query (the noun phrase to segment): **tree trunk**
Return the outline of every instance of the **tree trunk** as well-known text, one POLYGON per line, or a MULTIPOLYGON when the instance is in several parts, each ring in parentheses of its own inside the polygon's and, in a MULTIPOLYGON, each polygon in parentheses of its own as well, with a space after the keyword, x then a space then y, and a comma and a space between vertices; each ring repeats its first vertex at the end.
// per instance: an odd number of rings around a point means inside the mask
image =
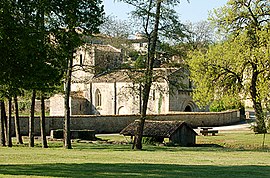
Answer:
POLYGON ((254 105, 253 107, 255 112, 255 116, 257 125, 254 131, 260 134, 268 132, 267 131, 265 120, 265 115, 263 111, 261 102, 256 101, 258 102, 253 101, 253 105, 254 105))
POLYGON ((4 102, 5 101, 0 101, 1 114, 0 119, 0 146, 6 146, 5 131, 5 114, 4 109, 5 111, 4 102))
POLYGON ((8 116, 7 123, 7 127, 6 132, 7 132, 6 136, 7 134, 6 140, 7 138, 6 142, 7 140, 7 145, 8 147, 12 147, 12 142, 11 131, 11 127, 12 111, 12 98, 9 98, 8 101, 8 116))
POLYGON ((30 115, 29 120, 29 147, 34 147, 34 122, 35 106, 36 92, 34 89, 32 92, 32 99, 30 115))
POLYGON ((142 142, 143 130, 146 117, 148 101, 149 99, 149 95, 152 83, 153 77, 153 66, 156 48, 156 45, 158 37, 158 29, 160 17, 161 2, 163 1, 158 0, 157 3, 156 9, 155 24, 154 29, 150 37, 150 41, 148 53, 147 64, 145 74, 145 81, 143 91, 143 96, 142 111, 141 116, 139 121, 138 119, 136 131, 135 133, 134 144, 133 148, 141 150, 142 148, 142 142))
POLYGON ((66 77, 65 94, 65 110, 64 127, 64 146, 66 149, 70 149, 72 148, 71 144, 70 127, 70 102, 69 97, 70 99, 71 83, 72 70, 73 64, 73 51, 72 51, 70 56, 69 57, 69 63, 66 77))
POLYGON ((252 65, 253 69, 252 79, 251 80, 250 92, 252 99, 253 105, 254 111, 255 109, 255 114, 257 125, 254 130, 255 132, 260 133, 266 133, 267 131, 265 120, 265 115, 264 115, 262 106, 261 101, 259 97, 259 95, 256 87, 257 87, 258 72, 257 71, 257 65, 252 65))
POLYGON ((42 144, 42 148, 48 148, 46 137, 45 121, 45 102, 44 95, 42 92, 41 101, 41 113, 40 120, 41 136, 42 144))
POLYGON ((16 134, 17 144, 23 144, 22 136, 21 135, 20 130, 19 115, 18 103, 17 96, 14 96, 15 113, 14 119, 15 127, 16 134))

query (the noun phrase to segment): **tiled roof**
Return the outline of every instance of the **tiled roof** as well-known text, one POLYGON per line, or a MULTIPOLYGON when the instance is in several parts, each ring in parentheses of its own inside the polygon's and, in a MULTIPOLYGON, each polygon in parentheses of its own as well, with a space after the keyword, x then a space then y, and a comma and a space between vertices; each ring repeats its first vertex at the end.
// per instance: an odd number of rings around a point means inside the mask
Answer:
POLYGON ((108 52, 114 52, 121 53, 121 49, 118 49, 110 45, 92 45, 95 46, 97 50, 108 52))
MULTIPOLYGON (((185 125, 186 126, 190 129, 193 130, 192 128, 187 125, 184 121, 160 121, 146 120, 144 125, 143 136, 152 136, 169 138, 170 137, 179 129, 183 126, 185 125)), ((135 130, 137 125, 137 121, 134 121, 134 122, 130 124, 119 133, 121 134, 131 136, 131 135, 135 135, 135 130)))
MULTIPOLYGON (((118 70, 107 73, 101 74, 94 77, 93 80, 94 83, 101 83, 105 82, 109 83, 118 82, 132 82, 140 80, 144 74, 144 70, 126 69, 122 69, 124 70, 118 70)), ((178 70, 180 69, 178 68, 155 68, 153 71, 153 76, 155 81, 165 81, 163 80, 168 78, 168 76, 169 76, 178 70)))

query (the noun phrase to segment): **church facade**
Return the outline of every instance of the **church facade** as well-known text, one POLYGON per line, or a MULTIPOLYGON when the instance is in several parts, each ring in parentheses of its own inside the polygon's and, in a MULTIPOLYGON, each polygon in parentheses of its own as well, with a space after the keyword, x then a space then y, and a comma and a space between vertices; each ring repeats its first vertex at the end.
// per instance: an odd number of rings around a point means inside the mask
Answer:
MULTIPOLYGON (((132 69, 125 69, 117 70, 123 61, 123 54, 122 50, 113 47, 109 45, 99 44, 88 44, 79 48, 76 53, 74 64, 72 79, 70 105, 71 111, 71 115, 86 115, 90 114, 103 115, 119 115, 138 114, 141 112, 142 98, 142 89, 143 69, 138 70, 132 69)), ((154 68, 154 81, 153 81, 149 97, 148 108, 148 114, 164 114, 176 112, 191 111, 198 111, 199 109, 191 97, 192 89, 186 70, 181 68, 154 68)), ((63 95, 59 94, 50 98, 50 115, 55 116, 64 115, 64 100, 63 95)))
MULTIPOLYGON (((143 77, 141 71, 119 70, 93 78, 93 80, 89 92, 92 92, 93 99, 91 99, 94 107, 93 110, 95 114, 108 115, 118 114, 122 115, 129 114, 139 114, 141 111, 143 90, 142 89, 143 85, 139 82, 138 78, 142 79, 143 77)), ((191 90, 189 82, 190 81, 183 77, 184 70, 177 68, 154 68, 154 79, 149 96, 148 107, 148 114, 164 114, 183 111, 198 111, 198 108, 191 98, 191 90)))

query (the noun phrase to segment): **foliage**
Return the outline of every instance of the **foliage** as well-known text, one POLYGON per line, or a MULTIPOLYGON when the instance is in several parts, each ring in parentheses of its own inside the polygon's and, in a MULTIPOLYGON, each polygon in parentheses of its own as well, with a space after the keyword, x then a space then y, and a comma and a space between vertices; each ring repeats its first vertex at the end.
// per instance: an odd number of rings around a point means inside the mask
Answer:
POLYGON ((75 0, 71 1, 59 0, 53 0, 47 1, 43 0, 17 1, 8 0, 6 1, 1 1, 0 12, 0 48, 1 54, 0 58, 1 62, 0 68, 1 72, 0 86, 0 97, 6 97, 10 98, 16 95, 20 95, 23 91, 23 89, 31 91, 40 91, 41 97, 46 92, 50 93, 56 90, 60 86, 64 75, 70 77, 72 68, 67 65, 71 64, 70 59, 72 60, 75 49, 83 43, 82 35, 90 34, 98 32, 98 26, 102 23, 103 13, 103 8, 100 0, 75 0))
POLYGON ((214 33, 215 35, 214 28, 209 21, 199 21, 201 22, 194 23, 188 22, 189 23, 185 24, 187 29, 187 37, 185 43, 185 44, 189 45, 186 47, 191 50, 202 50, 202 51, 207 49, 209 45, 213 44, 216 39, 215 38, 214 33))
POLYGON ((100 26, 100 31, 101 33, 110 37, 116 38, 120 38, 127 39, 131 34, 132 33, 131 26, 127 21, 123 20, 116 19, 116 17, 112 16, 108 16, 104 19, 104 23, 100 26))
POLYGON ((267 93, 269 93, 269 77, 270 73, 269 52, 270 37, 269 32, 269 2, 264 0, 256 1, 247 0, 239 1, 230 0, 226 6, 215 11, 212 17, 212 21, 216 23, 219 30, 227 33, 225 40, 216 44, 211 46, 207 52, 198 51, 193 54, 190 64, 192 74, 191 75, 196 87, 194 96, 202 105, 206 105, 215 100, 220 100, 232 97, 241 99, 251 98, 258 121, 257 126, 260 134, 266 132, 266 126, 265 126, 262 101, 267 97, 267 93))
POLYGON ((146 58, 145 60, 146 56, 141 55, 139 56, 138 57, 135 62, 134 65, 134 67, 138 69, 143 68, 145 68, 145 64, 146 58))
MULTIPOLYGON (((159 29, 159 37, 163 38, 164 39, 169 39, 170 41, 174 40, 178 40, 184 36, 186 35, 183 32, 185 28, 183 24, 179 22, 179 17, 175 10, 172 8, 176 6, 176 5, 180 3, 180 0, 165 0, 167 1, 162 1, 162 6, 160 10, 161 11, 160 16, 159 29)), ((156 14, 155 10, 156 6, 156 1, 150 1, 146 3, 145 1, 141 0, 131 1, 133 0, 120 0, 135 7, 135 10, 131 12, 131 14, 134 20, 135 26, 137 26, 139 31, 143 33, 148 37, 151 33, 151 29, 153 29, 155 24, 155 16, 156 14)))
POLYGON ((1 15, 2 19, 1 23, 3 24, 2 29, 2 34, 3 40, 1 46, 4 56, 0 59, 2 60, 3 74, 4 77, 2 80, 7 89, 4 90, 12 90, 17 89, 16 93, 19 94, 18 90, 25 89, 49 89, 58 84, 62 76, 61 70, 59 70, 61 66, 61 61, 57 55, 58 49, 50 43, 50 33, 48 28, 45 28, 44 15, 48 13, 44 8, 45 5, 43 1, 31 2, 32 1, 23 2, 19 1, 15 2, 9 1, 5 1, 5 9, 3 10, 1 15), (8 80, 4 78, 8 78, 8 80))
POLYGON ((236 98, 231 98, 227 100, 220 100, 222 101, 214 100, 210 105, 209 111, 210 110, 212 112, 219 112, 232 109, 239 109, 244 105, 236 98))

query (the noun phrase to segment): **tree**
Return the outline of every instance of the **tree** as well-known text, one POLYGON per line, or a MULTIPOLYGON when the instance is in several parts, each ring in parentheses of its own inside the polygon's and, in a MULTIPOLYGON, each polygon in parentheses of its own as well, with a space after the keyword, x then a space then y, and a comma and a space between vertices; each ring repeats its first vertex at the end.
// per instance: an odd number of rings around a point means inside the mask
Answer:
POLYGON ((4 123, 3 114, 2 110, 2 106, 3 102, 1 100, 0 105, 0 109, 1 107, 0 113, 1 111, 0 115, 1 113, 0 120, 0 146, 5 146, 5 138, 4 123))
POLYGON ((83 35, 90 35, 98 32, 98 26, 102 23, 103 13, 103 7, 100 0, 86 0, 60 1, 56 0, 51 2, 53 3, 55 11, 54 12, 54 16, 50 16, 52 22, 57 23, 57 27, 59 27, 54 30, 53 34, 55 37, 59 46, 64 52, 64 56, 66 60, 65 77, 65 108, 64 131, 64 147, 68 149, 72 148, 71 144, 70 131, 70 100, 71 80, 73 65, 73 60, 76 49, 83 44, 83 35))
POLYGON ((163 50, 163 60, 167 66, 179 67, 184 67, 184 66, 188 68, 187 63, 190 57, 190 54, 197 50, 202 50, 200 51, 206 52, 209 46, 214 43, 215 39, 214 34, 214 29, 210 22, 208 21, 202 21, 195 23, 187 22, 183 27, 183 34, 181 38, 177 39, 174 40, 174 43, 169 42, 165 41, 161 43, 160 48, 162 52, 163 50), (173 57, 175 57, 175 59, 173 60, 169 60, 173 57))
POLYGON ((43 148, 47 148, 48 147, 46 138, 45 125, 45 100, 44 93, 42 93, 41 96, 41 109, 40 124, 41 132, 42 146, 43 148))
MULTIPOLYGON (((0 81, 1 87, 1 95, 9 99, 12 97, 16 97, 22 93, 23 89, 26 90, 33 91, 34 96, 36 91, 52 91, 60 82, 63 75, 61 68, 63 65, 61 53, 58 55, 59 47, 52 43, 52 30, 60 26, 49 20, 50 13, 53 13, 54 3, 45 0, 31 1, 12 1, 8 0, 3 2, 3 6, 1 6, 0 14, 1 26, 0 30, 2 39, 0 44, 1 54, 1 67, 2 77, 0 81)), ((32 105, 31 113, 29 119, 29 134, 30 140, 29 145, 34 146, 33 130, 34 122, 34 105, 32 105)), ((17 120, 15 126, 19 127, 17 120)), ((36 104, 33 100, 31 104, 36 104)), ((20 129, 16 128, 16 132, 20 129)))
POLYGON ((6 142, 8 147, 12 147, 12 142, 11 131, 11 127, 12 111, 12 98, 9 98, 8 101, 8 116, 7 123, 6 136, 7 134, 6 140, 7 138, 6 142))
POLYGON ((207 49, 209 45, 213 44, 215 40, 214 37, 214 29, 209 21, 199 21, 201 22, 193 23, 187 23, 186 26, 188 30, 187 41, 183 41, 190 47, 187 48, 191 51, 198 50, 205 50, 207 49))
POLYGON ((31 107, 29 119, 29 147, 34 147, 34 124, 35 108, 36 92, 36 90, 33 90, 32 92, 31 107))
POLYGON ((135 7, 135 10, 131 12, 132 15, 138 23, 142 24, 142 30, 146 37, 148 41, 148 45, 147 56, 145 62, 145 66, 143 79, 142 86, 142 108, 140 120, 137 123, 137 129, 135 135, 133 148, 142 149, 142 137, 145 119, 146 119, 148 101, 149 99, 149 95, 153 79, 153 68, 157 46, 158 38, 162 36, 164 39, 169 38, 171 39, 176 38, 176 39, 182 37, 183 25, 177 20, 178 18, 175 11, 171 8, 181 2, 178 0, 155 0, 157 1, 152 0, 148 1, 138 0, 134 1, 128 0, 120 0, 131 5, 135 7))
MULTIPOLYGON (((16 8, 16 4, 12 1, 1 1, 0 16, 0 39, 1 37, 0 43, 1 57, 0 55, 1 63, 0 68, 1 72, 0 87, 1 87, 0 92, 1 98, 3 101, 6 97, 9 101, 8 108, 8 117, 6 127, 5 126, 6 132, 6 140, 8 146, 12 146, 11 137, 11 120, 12 112, 11 114, 12 97, 18 93, 19 89, 19 85, 22 83, 19 77, 13 77, 17 74, 25 71, 19 71, 16 66, 21 64, 18 62, 19 54, 19 49, 21 49, 20 42, 21 39, 19 31, 20 31, 22 26, 18 23, 19 16, 18 12, 16 8)), ((5 107, 0 108, 3 110, 5 107)), ((18 130, 16 127, 16 131, 18 130)))
POLYGON ((108 16, 104 19, 104 23, 100 26, 100 31, 101 33, 110 37, 117 38, 127 39, 132 33, 131 24, 124 20, 116 19, 116 17, 112 16, 108 16))
POLYGON ((17 144, 23 144, 22 136, 20 132, 20 126, 19 117, 19 113, 18 102, 17 95, 15 95, 14 98, 14 103, 15 113, 14 117, 15 129, 16 134, 17 144))
POLYGON ((261 133, 266 133, 265 117, 263 110, 263 101, 269 92, 269 78, 270 74, 269 51, 270 37, 269 33, 270 11, 270 5, 268 0, 259 0, 255 1, 249 0, 230 0, 227 5, 214 11, 214 15, 212 17, 212 21, 216 23, 219 30, 227 33, 225 40, 211 47, 207 53, 197 52, 193 55, 190 65, 192 73, 192 78, 196 84, 195 98, 206 104, 214 100, 235 97, 233 98, 245 99, 246 97, 250 97, 253 103, 253 105, 257 122, 256 132, 261 133))
POLYGON ((1 127, 0 133, 1 131, 0 136, 1 136, 0 141, 1 146, 6 146, 6 135, 7 121, 5 109, 5 104, 4 100, 0 100, 1 108, 1 123, 0 127, 1 127))

